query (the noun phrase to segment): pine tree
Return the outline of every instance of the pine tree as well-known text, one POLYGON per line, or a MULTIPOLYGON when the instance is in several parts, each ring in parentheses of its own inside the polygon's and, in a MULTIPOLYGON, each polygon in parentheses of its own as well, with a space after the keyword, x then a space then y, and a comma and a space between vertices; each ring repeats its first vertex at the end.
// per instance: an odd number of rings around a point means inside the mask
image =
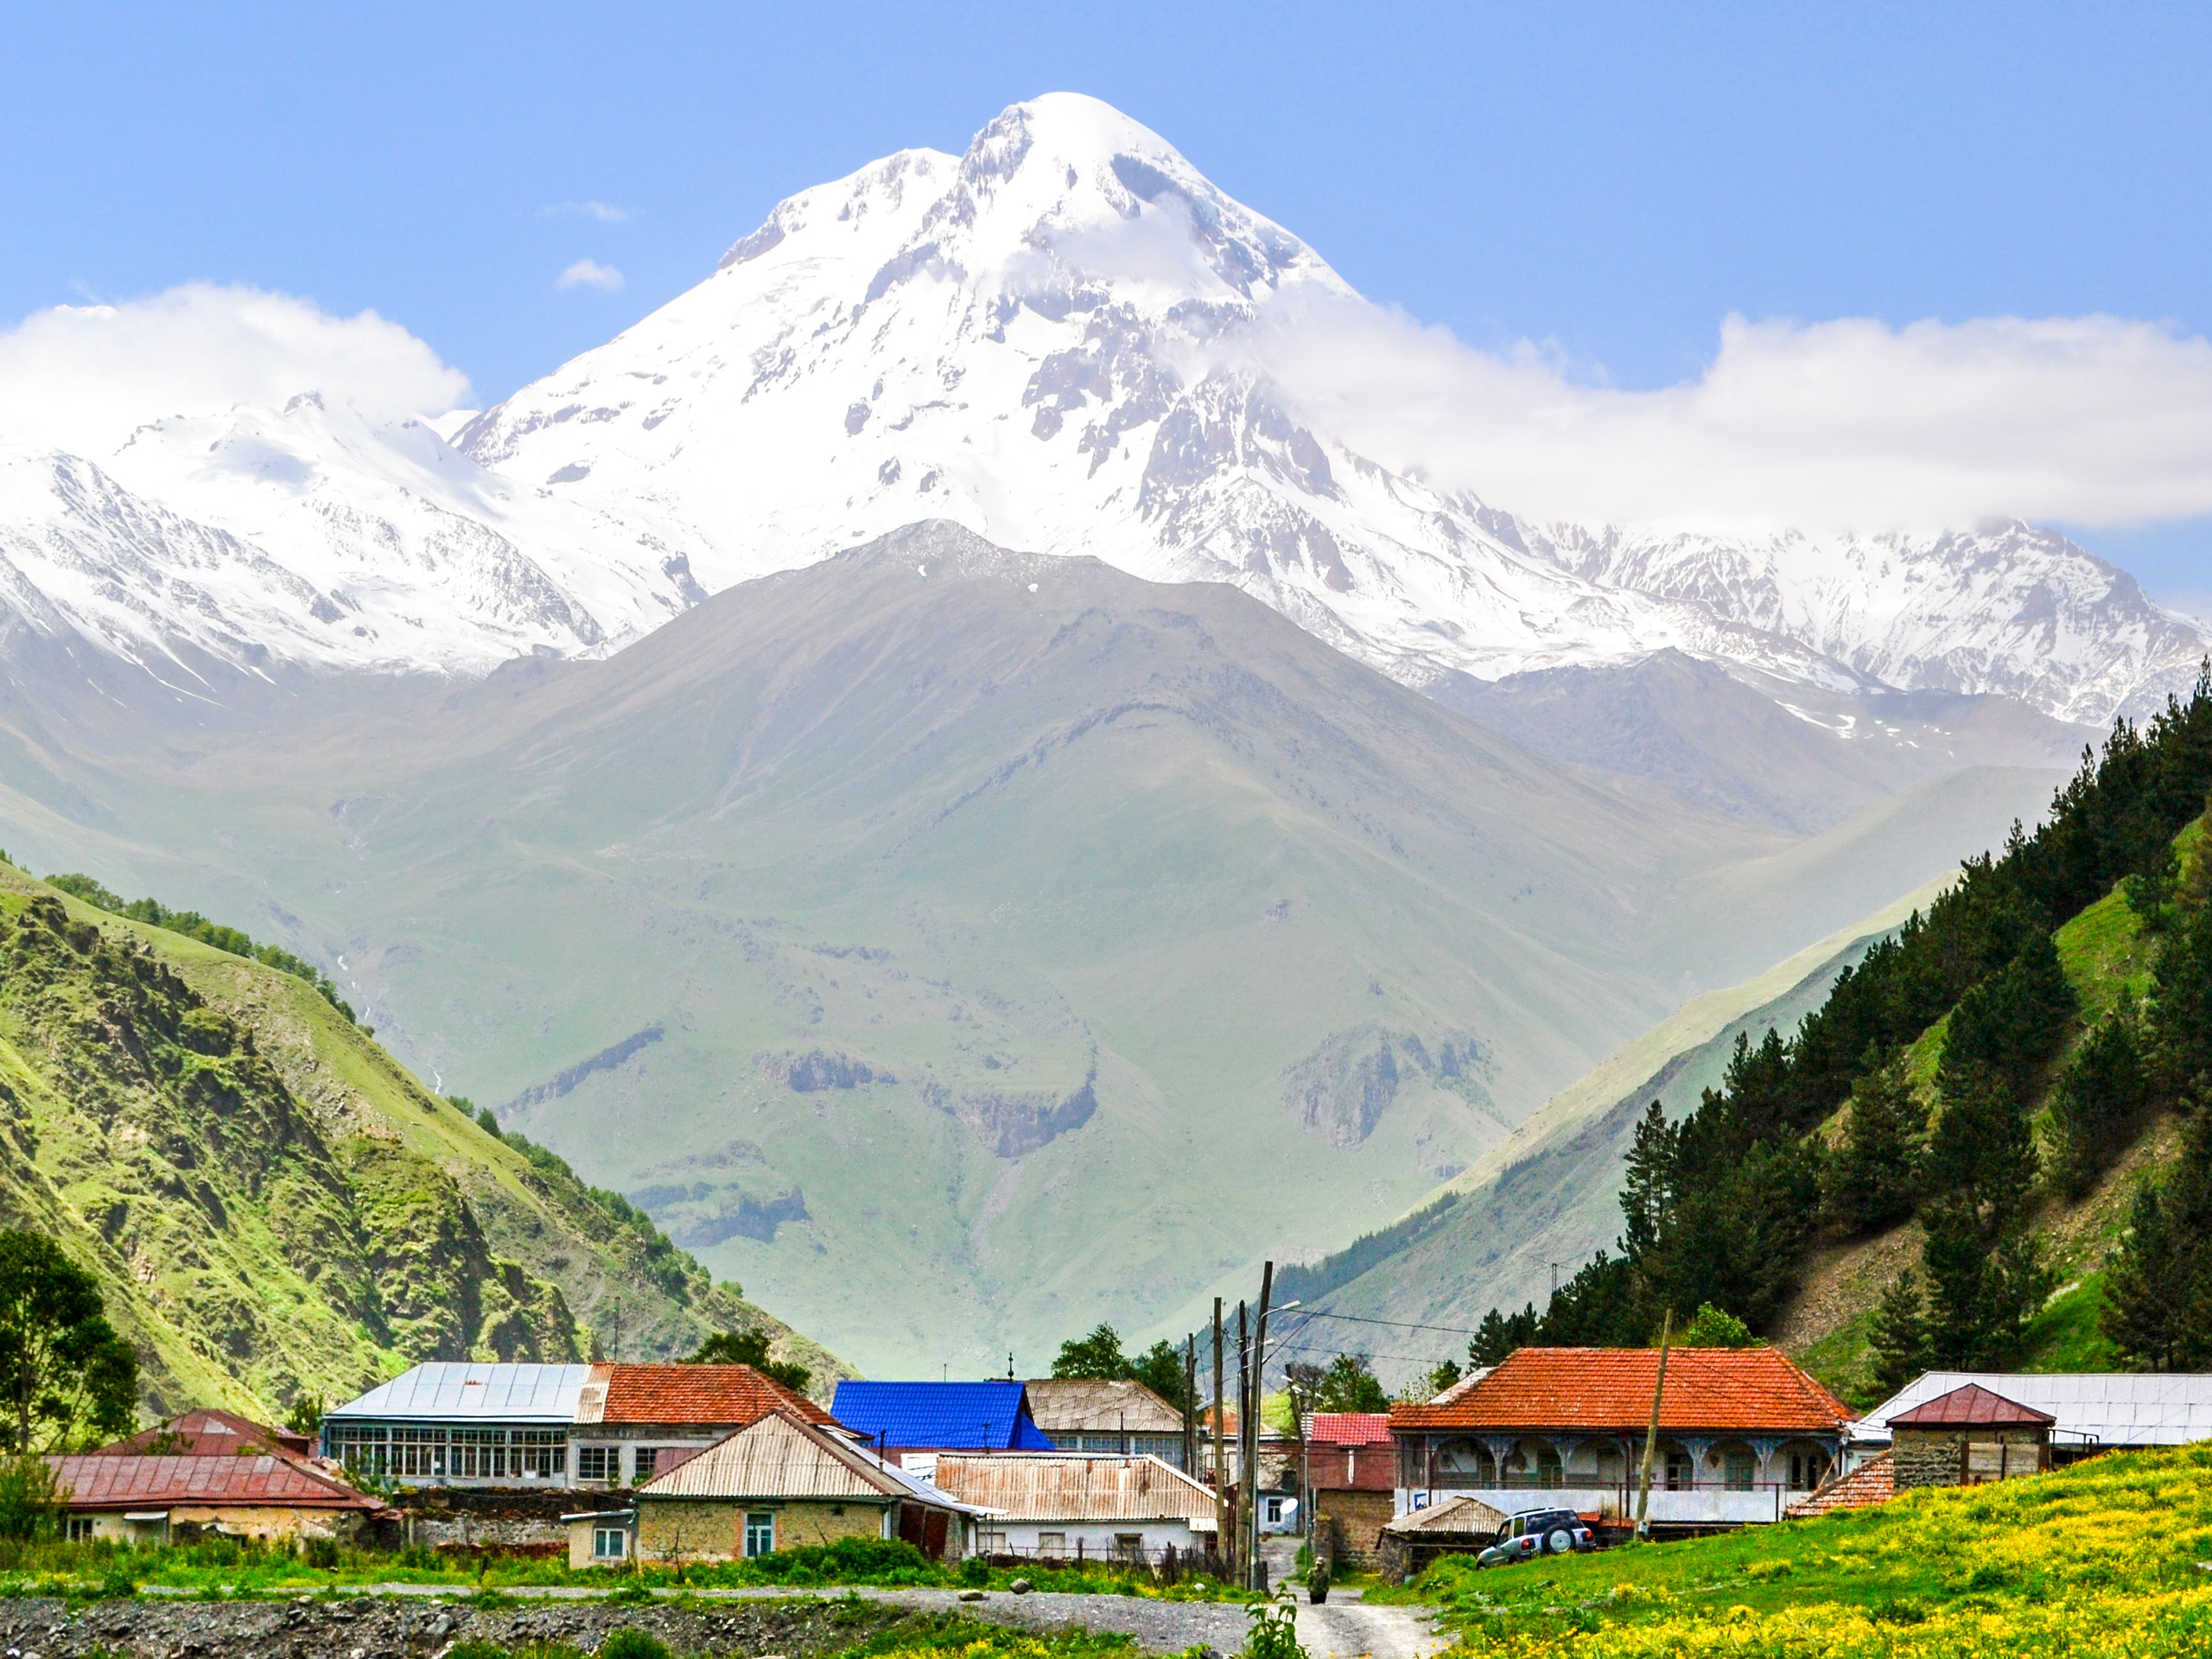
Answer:
POLYGON ((1872 1232, 1909 1217, 1916 1207, 1926 1132, 1926 1111, 1912 1084, 1902 1053, 1893 1053, 1886 1062, 1872 1065, 1858 1082, 1845 1122, 1843 1144, 1825 1171, 1825 1198, 1829 1217, 1855 1233, 1872 1232))
POLYGON ((1874 1358, 1874 1381, 1885 1395, 1892 1395, 1927 1369, 1928 1334, 1923 1298, 1913 1271, 1905 1269, 1881 1297, 1872 1318, 1869 1341, 1874 1358))
POLYGON ((1948 1054, 1939 1075, 1942 1109, 1930 1136, 1925 1166, 1925 1185, 1930 1196, 1962 1199, 1975 1216, 1978 1229, 1992 1240, 2005 1219, 2021 1213, 2037 1176, 2037 1158, 2031 1128, 2005 1072, 1977 1063, 1953 1066, 1948 1054))
POLYGON ((2156 1370, 2193 1370, 2212 1365, 2212 1114, 2199 1109, 2185 1124, 2180 1160, 2164 1182, 2141 1186, 2133 1203, 2130 1230, 2108 1269, 2101 1329, 2132 1363, 2156 1370))
POLYGON ((2061 1191, 2076 1198, 2089 1191, 2101 1173, 2133 1138, 2149 1105, 2149 1079, 2143 1056, 2139 1019, 2133 998, 2124 991, 2118 1007, 2095 1027, 2063 1067, 2050 1099, 2056 1146, 2053 1173, 2061 1191))
MULTIPOLYGON (((2205 904, 2168 933, 2158 953, 2147 1026, 2154 1084, 2164 1104, 2174 1105, 2192 1100, 2212 1104, 2212 904, 2205 904)), ((2212 856, 2200 847, 2196 861, 2199 868, 2212 861, 2212 856)))
POLYGON ((2028 1322, 2040 1308, 2053 1283, 2043 1261, 2040 1240, 2021 1216, 1993 1227, 1961 1197, 1941 1198, 1923 1211, 1928 1231, 1922 1257, 1928 1285, 1927 1353, 1930 1363, 1961 1370, 1999 1368, 2017 1356, 2028 1322))
POLYGON ((1629 1178, 1619 1198, 1625 1225, 1620 1245, 1624 1255, 1634 1262, 1656 1248, 1666 1225, 1680 1145, 1679 1132, 1669 1124, 1659 1100, 1653 1099, 1638 1122, 1626 1161, 1629 1178))

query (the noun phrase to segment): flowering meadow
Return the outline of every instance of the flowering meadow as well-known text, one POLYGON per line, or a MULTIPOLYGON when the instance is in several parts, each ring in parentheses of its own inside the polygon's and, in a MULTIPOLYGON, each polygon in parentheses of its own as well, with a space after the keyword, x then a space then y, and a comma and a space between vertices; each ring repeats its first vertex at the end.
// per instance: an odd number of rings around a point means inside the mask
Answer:
POLYGON ((1460 1637, 1460 1652, 1533 1659, 2005 1659, 2013 1656, 2066 1656, 2069 1659, 2212 1658, 2212 1444, 2155 1452, 2108 1454, 2050 1474, 1994 1485, 1914 1491, 1882 1506, 1700 1541, 1643 1545, 1484 1572, 1465 1557, 1446 1560, 1393 1597, 1435 1605, 1460 1637))

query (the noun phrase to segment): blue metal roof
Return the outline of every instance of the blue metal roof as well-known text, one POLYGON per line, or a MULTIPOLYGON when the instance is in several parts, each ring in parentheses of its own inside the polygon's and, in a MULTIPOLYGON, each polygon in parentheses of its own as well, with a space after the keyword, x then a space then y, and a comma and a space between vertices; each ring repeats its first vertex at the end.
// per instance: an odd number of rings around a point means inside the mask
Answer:
POLYGON ((842 1381, 837 1386, 831 1414, 856 1434, 889 1447, 919 1450, 969 1451, 1051 1451, 1055 1447, 1032 1421, 1023 1383, 1012 1380, 958 1382, 842 1381))
POLYGON ((589 1364, 431 1363, 422 1363, 357 1399, 328 1411, 327 1418, 447 1421, 472 1420, 570 1425, 575 1419, 579 1393, 592 1372, 589 1364))

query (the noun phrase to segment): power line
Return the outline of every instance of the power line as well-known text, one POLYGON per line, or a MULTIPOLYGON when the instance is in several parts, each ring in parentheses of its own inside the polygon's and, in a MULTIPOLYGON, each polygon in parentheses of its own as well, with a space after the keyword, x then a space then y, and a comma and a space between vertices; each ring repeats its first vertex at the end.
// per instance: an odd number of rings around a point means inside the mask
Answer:
POLYGON ((1476 1329, 1469 1327, 1456 1327, 1413 1322, 1397 1321, 1317 1310, 1311 1317, 1383 1325, 1406 1329, 1434 1331, 1452 1334, 1472 1336, 1478 1333, 1476 1329))

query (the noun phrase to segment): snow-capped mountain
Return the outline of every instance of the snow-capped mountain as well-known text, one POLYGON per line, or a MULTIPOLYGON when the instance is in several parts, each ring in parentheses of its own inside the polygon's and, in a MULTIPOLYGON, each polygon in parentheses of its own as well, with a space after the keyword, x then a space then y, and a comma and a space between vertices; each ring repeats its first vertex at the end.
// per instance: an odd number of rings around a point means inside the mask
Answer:
POLYGON ((1006 546, 1096 556, 1153 580, 1233 582, 1323 638, 1410 683, 1632 659, 1669 646, 1756 676, 1824 685, 2005 692, 2068 719, 2094 721, 2156 701, 2194 670, 2206 636, 2064 538, 2020 525, 1934 537, 1732 539, 1524 524, 1503 505, 1440 492, 1353 451, 1311 419, 1268 365, 1265 327, 1313 304, 1363 304, 1313 249, 1216 189, 1163 139, 1094 99, 1059 93, 1009 108, 959 156, 911 149, 783 201, 698 287, 443 438, 429 422, 372 421, 315 399, 156 419, 111 454, 18 454, 0 467, 0 583, 26 622, 77 630, 142 659, 184 639, 225 659, 477 672, 518 652, 602 653, 635 639, 708 591, 813 561, 919 518, 951 518, 1006 546))

